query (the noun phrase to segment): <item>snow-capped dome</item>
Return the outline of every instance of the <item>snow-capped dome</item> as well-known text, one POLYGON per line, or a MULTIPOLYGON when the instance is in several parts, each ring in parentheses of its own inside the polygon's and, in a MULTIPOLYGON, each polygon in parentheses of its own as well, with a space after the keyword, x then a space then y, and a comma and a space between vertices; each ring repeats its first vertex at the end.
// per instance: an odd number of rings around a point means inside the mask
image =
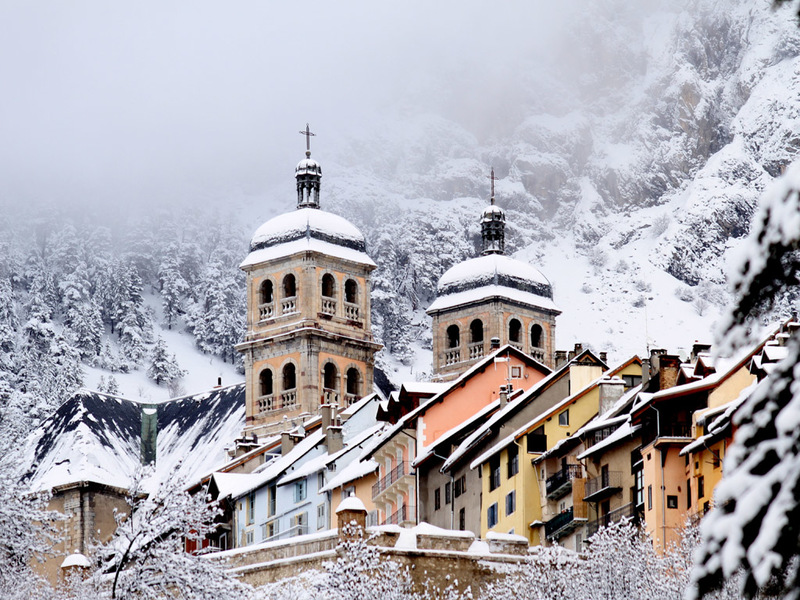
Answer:
POLYGON ((490 204, 490 205, 486 207, 482 213, 481 221, 501 220, 505 221, 505 213, 502 208, 494 204, 490 204))
POLYGON ((309 174, 321 176, 322 172, 321 165, 316 161, 309 157, 300 161, 297 165, 295 171, 297 175, 305 175, 309 174))
POLYGON ((277 216, 264 223, 255 233, 250 244, 250 254, 241 266, 243 267, 305 251, 310 250, 364 264, 374 265, 373 261, 367 256, 365 239, 362 233, 351 223, 341 216, 314 208, 300 208, 294 211, 277 216))
POLYGON ((437 288, 437 298, 428 309, 429 312, 494 297, 500 297, 553 310, 558 310, 552 300, 553 294, 551 284, 539 270, 524 262, 496 253, 492 253, 465 261, 450 268, 440 279, 437 288))

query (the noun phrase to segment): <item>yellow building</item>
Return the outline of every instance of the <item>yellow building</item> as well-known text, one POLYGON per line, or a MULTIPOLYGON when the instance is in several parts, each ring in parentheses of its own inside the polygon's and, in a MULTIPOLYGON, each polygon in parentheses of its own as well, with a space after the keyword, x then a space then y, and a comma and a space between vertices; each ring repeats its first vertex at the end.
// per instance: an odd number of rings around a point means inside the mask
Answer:
POLYGON ((380 347, 373 339, 371 330, 370 275, 376 266, 366 253, 364 235, 346 219, 319 209, 321 166, 307 154, 296 167, 297 210, 269 220, 256 231, 250 245, 250 253, 240 266, 247 274, 247 327, 244 341, 236 347, 244 355, 247 407, 245 435, 274 433, 284 418, 317 412, 323 403, 347 407, 372 390, 374 355, 380 347))
POLYGON ((556 504, 542 500, 547 498, 546 479, 551 475, 545 467, 537 464, 537 458, 572 436, 599 413, 609 409, 620 396, 625 386, 623 376, 632 381, 641 376, 641 365, 637 358, 607 372, 536 417, 485 452, 471 463, 471 467, 481 470, 482 491, 481 502, 481 537, 490 531, 525 535, 533 545, 542 544, 548 539, 555 539, 555 534, 569 532, 586 523, 588 514, 583 495, 581 478, 570 478, 571 486, 569 497, 565 496, 556 504), (600 384, 612 377, 617 377, 610 389, 621 391, 611 396, 605 395, 609 388, 600 384))

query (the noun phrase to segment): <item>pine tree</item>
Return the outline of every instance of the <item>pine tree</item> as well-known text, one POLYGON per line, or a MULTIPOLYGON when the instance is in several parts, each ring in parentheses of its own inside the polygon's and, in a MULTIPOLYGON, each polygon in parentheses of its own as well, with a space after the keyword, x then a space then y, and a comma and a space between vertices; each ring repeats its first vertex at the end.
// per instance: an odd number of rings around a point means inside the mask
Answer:
POLYGON ((147 376, 157 384, 168 383, 183 376, 185 372, 177 365, 177 359, 174 354, 171 358, 167 351, 167 346, 163 339, 159 337, 151 353, 151 361, 147 371, 147 376))
MULTIPOLYGON (((797 562, 800 557, 800 393, 800 339, 796 334, 787 344, 787 356, 747 399, 734 416, 736 431, 733 443, 725 458, 723 481, 715 489, 715 508, 704 520, 702 526, 703 540, 693 578, 695 585, 687 597, 698 598, 723 585, 724 581, 740 570, 744 574, 742 592, 745 597, 752 597, 761 589, 779 590, 787 598, 798 598, 800 590, 797 562)), ((765 197, 752 226, 745 260, 735 278, 736 304, 729 318, 725 346, 735 348, 750 342, 760 320, 768 314, 775 301, 786 294, 796 294, 800 262, 800 163, 795 163, 765 197)))
POLYGON ((119 386, 116 378, 112 375, 110 375, 106 383, 106 392, 107 394, 116 396, 120 394, 119 386))

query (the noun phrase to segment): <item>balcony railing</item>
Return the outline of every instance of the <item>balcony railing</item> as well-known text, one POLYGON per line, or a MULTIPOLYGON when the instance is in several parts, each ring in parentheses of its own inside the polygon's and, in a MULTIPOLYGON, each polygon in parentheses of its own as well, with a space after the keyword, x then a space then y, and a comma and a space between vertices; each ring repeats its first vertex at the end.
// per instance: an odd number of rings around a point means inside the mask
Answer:
POLYGON ((267 320, 273 318, 274 314, 274 304, 270 303, 268 304, 263 304, 259 306, 259 320, 267 320))
POLYGON ((582 477, 582 466, 575 464, 565 465, 565 466, 555 474, 547 478, 546 483, 546 490, 547 498, 552 500, 562 496, 569 492, 572 487, 572 481, 573 479, 582 477))
POLYGON ((604 472, 601 476, 590 479, 586 483, 584 500, 590 502, 597 502, 610 496, 622 489, 622 472, 604 472))
POLYGON ((271 411, 275 409, 275 395, 266 395, 258 397, 257 402, 258 413, 263 413, 271 411))
POLYGON ((587 538, 597 532, 599 528, 608 526, 614 523, 618 522, 624 518, 629 518, 638 524, 640 515, 633 503, 629 503, 609 512, 605 515, 594 521, 589 522, 587 526, 587 538))
POLYGON ((372 498, 374 499, 379 495, 390 487, 402 477, 410 473, 407 461, 402 461, 383 478, 372 486, 372 498))
POLYGON ((296 297, 289 297, 281 300, 281 314, 288 314, 292 313, 297 312, 296 305, 296 297))
POLYGON ((445 351, 444 355, 445 361, 444 359, 445 365, 452 365, 460 362, 460 348, 450 349, 445 351))
POLYGON ((509 341, 509 345, 520 351, 524 351, 523 350, 522 344, 517 342, 509 341))
POLYGON ((346 319, 354 321, 359 321, 359 305, 345 302, 344 306, 346 319))
POLYGON ((322 313, 329 315, 336 315, 336 306, 337 304, 335 300, 327 298, 322 298, 322 313))
POLYGON ((482 341, 468 344, 469 358, 471 360, 483 357, 484 355, 484 345, 482 341))
POLYGON ((399 525, 405 522, 415 520, 415 515, 414 506, 402 505, 398 510, 384 520, 383 525, 392 524, 399 525))
POLYGON ((291 390, 281 394, 281 404, 280 408, 292 408, 296 406, 297 395, 295 390, 291 390))
POLYGON ((570 507, 545 523, 545 534, 548 539, 553 539, 565 536, 584 524, 586 520, 585 518, 576 518, 574 512, 574 507, 570 507))
POLYGON ((543 350, 532 348, 530 353, 529 354, 536 360, 540 362, 544 362, 545 360, 545 354, 544 350, 543 350))
POLYGON ((323 392, 324 404, 334 404, 339 405, 339 395, 338 391, 333 389, 323 388, 323 392))
POLYGON ((347 393, 345 395, 345 403, 346 407, 350 407, 351 406, 358 401, 359 398, 357 394, 347 393))
POLYGON ((657 436, 661 438, 667 437, 674 438, 692 438, 691 429, 691 423, 682 422, 662 423, 660 424, 660 429, 657 436))

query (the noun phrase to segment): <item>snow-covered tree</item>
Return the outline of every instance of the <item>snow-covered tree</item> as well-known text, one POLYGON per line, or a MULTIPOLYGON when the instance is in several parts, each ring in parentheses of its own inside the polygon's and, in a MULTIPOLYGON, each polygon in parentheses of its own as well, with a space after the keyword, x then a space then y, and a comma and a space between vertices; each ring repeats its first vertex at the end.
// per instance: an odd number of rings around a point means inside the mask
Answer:
POLYGON ((185 552, 185 540, 202 541, 215 526, 219 510, 216 506, 208 503, 202 493, 192 496, 185 492, 178 477, 168 475, 153 494, 148 494, 144 486, 153 471, 142 469, 134 478, 128 494, 129 514, 116 513, 117 529, 113 538, 99 551, 104 564, 93 577, 93 584, 110 586, 110 598, 154 600, 168 598, 206 599, 233 598, 247 600, 251 590, 226 573, 224 563, 211 557, 185 552))
MULTIPOLYGON (((752 597, 761 589, 779 590, 786 598, 800 598, 800 578, 798 574, 798 556, 800 552, 800 339, 795 335, 787 344, 787 356, 749 397, 734 416, 736 431, 733 442, 725 458, 723 479, 715 490, 715 507, 702 523, 703 542, 693 576, 694 585, 687 597, 698 598, 719 587, 738 570, 743 573, 742 596, 752 597)), ((761 319, 765 318, 776 301, 788 295, 797 299, 800 252, 800 163, 795 163, 765 197, 754 221, 741 266, 735 277, 736 302, 727 324, 726 345, 735 348, 749 342, 761 319)))
POLYGON ((186 373, 179 367, 175 354, 170 358, 165 341, 159 337, 152 351, 150 365, 147 371, 147 376, 157 384, 168 383, 183 376, 186 373))

